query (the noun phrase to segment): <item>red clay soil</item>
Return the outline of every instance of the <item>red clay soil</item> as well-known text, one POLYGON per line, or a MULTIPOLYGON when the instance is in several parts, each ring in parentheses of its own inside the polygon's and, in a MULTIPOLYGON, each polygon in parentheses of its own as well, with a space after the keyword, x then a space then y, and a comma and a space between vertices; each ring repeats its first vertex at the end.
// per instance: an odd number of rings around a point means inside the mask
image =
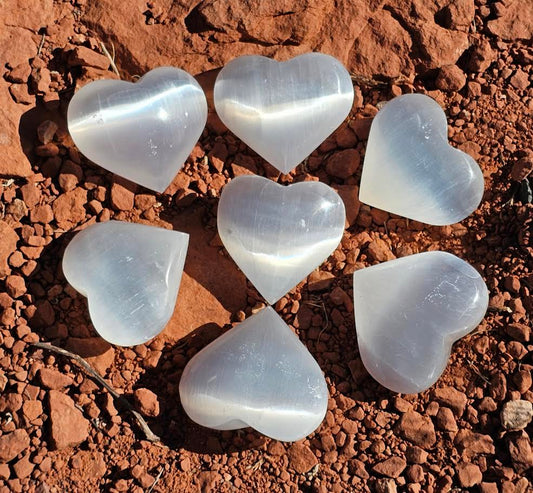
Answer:
POLYGON ((532 168, 533 52, 528 43, 533 35, 533 3, 521 0, 315 0, 262 2, 141 0, 5 0, 0 20, 0 177, 0 394, 0 492, 33 492, 234 492, 468 491, 520 493, 528 491, 533 458, 527 425, 527 402, 532 400, 531 317, 533 304, 531 172, 532 168), (264 175, 284 183, 317 179, 335 187, 346 201, 349 225, 340 246, 318 270, 276 304, 276 309, 294 329, 324 370, 331 396, 325 421, 313 435, 295 444, 272 441, 249 429, 223 432, 201 428, 188 419, 179 403, 178 382, 186 362, 210 341, 264 305, 261 298, 224 251, 216 232, 217 201, 224 184, 245 172, 264 175), (129 81, 155 67, 171 63, 196 75, 210 95, 216 70, 237 55, 255 53, 282 60, 313 49, 337 56, 353 74, 356 96, 349 119, 289 176, 281 176, 227 130, 211 111, 208 125, 186 165, 163 195, 130 184, 88 161, 75 149, 65 124, 66 107, 75 90, 92 79, 115 77, 101 44, 114 56, 121 78, 129 81), (480 327, 455 345, 449 368, 433 388, 418 395, 396 395, 377 385, 367 374, 358 355, 352 303, 351 274, 358 269, 394 258, 434 249, 448 250, 476 266, 490 289, 490 308, 480 327), (447 110, 451 143, 477 158, 486 179, 486 190, 481 207, 461 224, 431 228, 358 203, 357 192, 369 126, 380 105, 396 95, 415 91, 430 94, 447 110), (111 218, 157 225, 191 233, 191 243, 175 314, 165 332, 150 343, 129 349, 112 347, 96 336, 88 317, 86 301, 67 284, 60 268, 63 250, 77 230, 111 218), (69 360, 32 347, 35 341, 46 341, 81 354, 142 412, 161 443, 147 442, 129 414, 98 384, 69 360))

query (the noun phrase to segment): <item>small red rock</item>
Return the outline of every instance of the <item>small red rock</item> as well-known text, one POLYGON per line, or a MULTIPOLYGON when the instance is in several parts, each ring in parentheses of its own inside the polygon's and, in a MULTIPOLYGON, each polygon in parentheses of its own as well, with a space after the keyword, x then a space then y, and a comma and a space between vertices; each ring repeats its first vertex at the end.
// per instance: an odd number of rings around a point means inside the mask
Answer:
POLYGON ((84 418, 82 413, 75 406, 73 401, 68 395, 56 390, 50 390, 48 395, 51 442, 56 449, 60 449, 77 446, 88 438, 89 425, 88 420, 84 418))
POLYGON ((47 204, 38 205, 30 211, 30 220, 37 223, 48 224, 54 219, 53 211, 51 206, 47 204))
POLYGON ((463 88, 466 83, 466 76, 462 70, 456 65, 446 65, 440 69, 437 77, 435 81, 435 84, 438 89, 445 91, 454 92, 458 91, 463 88))
POLYGON ((37 131, 37 135, 40 142, 44 144, 47 144, 51 142, 59 126, 54 122, 49 120, 45 120, 38 126, 37 131))
POLYGON ((11 272, 8 263, 8 259, 12 253, 16 250, 17 242, 19 238, 16 232, 5 221, 0 221, 0 278, 4 277, 11 272))
POLYGON ((71 66, 84 66, 102 69, 108 69, 110 65, 109 59, 104 55, 98 53, 84 46, 78 46, 69 52, 68 63, 71 66))
POLYGON ((294 443, 288 450, 288 454, 291 467, 299 474, 303 474, 311 470, 318 462, 317 458, 309 447, 303 444, 299 443, 294 443))
POLYGON ((460 429, 455 437, 454 442, 460 452, 466 457, 471 457, 480 454, 494 454, 495 450, 492 438, 488 435, 479 434, 467 429, 460 429))
POLYGON ((44 388, 52 390, 59 390, 63 388, 68 387, 73 384, 73 379, 69 376, 61 373, 57 370, 50 368, 41 368, 39 371, 39 375, 40 381, 44 388))
POLYGON ((384 262, 390 260, 392 260, 396 258, 386 241, 380 238, 378 238, 371 242, 368 246, 368 253, 371 258, 380 262, 384 262))
POLYGON ((307 284, 308 282, 308 291, 313 292, 320 291, 328 289, 331 285, 335 278, 335 276, 331 273, 326 271, 314 270, 308 277, 307 284))
POLYGON ((465 409, 467 402, 467 398, 465 394, 451 387, 444 387, 442 388, 438 388, 433 391, 433 396, 436 401, 440 404, 449 408, 453 411, 456 417, 461 417, 465 409))
POLYGON ((134 398, 136 405, 141 413, 145 416, 152 417, 157 417, 160 412, 160 408, 158 398, 156 394, 150 390, 145 388, 139 388, 134 391, 134 398))
POLYGON ((83 172, 81 166, 80 166, 72 161, 66 160, 61 169, 58 180, 60 186, 63 190, 67 192, 74 189, 83 178, 83 172))
POLYGON ((15 457, 30 446, 30 440, 28 434, 24 429, 18 429, 10 433, 5 434, 0 437, 0 462, 9 462, 15 458, 15 457))
POLYGON ((13 469, 17 478, 23 479, 29 476, 32 472, 35 466, 30 462, 29 457, 29 453, 13 465, 13 469))
POLYGON ((353 149, 347 149, 342 151, 334 153, 328 160, 326 167, 326 171, 330 175, 338 178, 345 179, 353 175, 360 165, 360 156, 357 150, 353 149))
POLYGON ((110 193, 110 201, 113 208, 119 211, 128 211, 134 208, 134 203, 135 193, 136 186, 125 180, 120 179, 116 179, 112 185, 110 193))
POLYGON ((428 453, 421 448, 417 446, 409 446, 406 451, 406 457, 408 462, 415 464, 423 464, 427 461, 428 453))
POLYGON ((519 475, 525 472, 533 466, 533 453, 530 440, 528 436, 524 431, 522 435, 509 440, 509 453, 515 470, 519 475))
POLYGON ((6 278, 5 284, 6 290, 9 295, 14 298, 18 298, 23 295, 26 291, 26 287, 25 282, 23 277, 16 275, 11 275, 6 278))
POLYGON ((476 485, 480 483, 482 479, 482 474, 478 466, 474 464, 468 463, 462 463, 458 464, 457 469, 457 475, 460 486, 465 487, 471 487, 476 485))
POLYGON ((444 407, 440 407, 436 417, 436 425, 440 430, 453 432, 459 430, 453 413, 450 408, 444 407))
POLYGON ((28 400, 23 403, 22 411, 24 415, 29 422, 31 422, 38 418, 42 415, 43 410, 41 401, 35 400, 28 400))
POLYGON ((415 444, 423 448, 431 447, 436 442, 436 436, 433 424, 431 419, 418 413, 415 411, 409 411, 402 415, 398 425, 398 430, 403 437, 415 444))
POLYGON ((406 463, 405 459, 397 456, 394 456, 384 461, 379 463, 373 467, 373 471, 379 474, 393 478, 396 478, 401 475, 407 464, 406 463))
POLYGON ((68 230, 85 219, 86 211, 84 206, 87 201, 87 191, 82 188, 78 187, 61 195, 54 201, 52 206, 55 219, 60 228, 68 230))

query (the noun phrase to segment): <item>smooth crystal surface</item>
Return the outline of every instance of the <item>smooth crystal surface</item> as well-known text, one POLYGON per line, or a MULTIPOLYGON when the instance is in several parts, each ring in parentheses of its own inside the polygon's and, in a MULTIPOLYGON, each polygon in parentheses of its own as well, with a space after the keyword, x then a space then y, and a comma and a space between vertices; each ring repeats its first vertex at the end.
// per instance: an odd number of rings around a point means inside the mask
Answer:
POLYGON ((154 337, 162 331, 173 313, 181 279, 189 238, 188 234, 145 225, 114 221, 110 221, 90 226, 76 235, 66 248, 63 259, 63 271, 67 280, 78 292, 87 297, 90 316, 94 326, 101 337, 116 345, 129 346, 140 344, 154 337))
POLYGON ((200 425, 220 430, 240 429, 249 426, 272 438, 285 441, 294 441, 303 438, 314 431, 321 423, 327 410, 328 390, 322 371, 312 356, 289 327, 270 306, 225 333, 194 356, 184 370, 179 387, 182 405, 187 414, 200 425))
POLYGON ((207 118, 207 103, 203 90, 193 77, 185 71, 171 67, 162 67, 150 71, 135 83, 113 80, 97 80, 86 85, 73 96, 68 109, 68 125, 71 136, 81 152, 94 162, 108 170, 143 186, 161 192, 165 190, 184 163, 203 131, 207 118))
POLYGON ((367 146, 361 180, 359 198, 365 204, 415 220, 434 225, 446 225, 461 221, 477 208, 482 198, 484 185, 483 174, 474 159, 467 154, 450 146, 448 142, 446 116, 439 104, 430 97, 420 94, 407 94, 395 98, 387 103, 378 113, 372 123, 367 146))
POLYGON ((345 220, 345 209, 341 198, 331 187, 319 182, 304 182, 283 186, 261 176, 239 176, 224 187, 218 207, 218 232, 225 247, 236 263, 267 301, 272 304, 282 297, 319 265, 336 249, 343 235, 345 220))
POLYGON ((308 53, 283 62, 260 56, 241 56, 228 63, 219 73, 214 88, 214 100, 217 113, 224 124, 250 147, 283 173, 287 173, 300 163, 332 133, 343 121, 351 110, 354 94, 350 75, 342 64, 331 56, 319 53, 308 53))
POLYGON ((451 254, 439 251, 434 251, 408 256, 356 271, 353 277, 355 320, 360 355, 367 370, 380 384, 396 392, 407 393, 421 392, 434 384, 446 367, 453 343, 473 330, 483 318, 488 305, 488 291, 483 279, 471 265, 451 254))

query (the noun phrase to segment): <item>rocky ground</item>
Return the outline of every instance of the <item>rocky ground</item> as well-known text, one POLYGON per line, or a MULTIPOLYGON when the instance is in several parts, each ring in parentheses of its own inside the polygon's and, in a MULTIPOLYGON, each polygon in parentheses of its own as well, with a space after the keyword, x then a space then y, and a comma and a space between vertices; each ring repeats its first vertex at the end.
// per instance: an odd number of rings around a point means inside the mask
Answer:
POLYGON ((531 418, 531 316, 533 304, 531 172, 533 167, 532 118, 533 3, 525 1, 447 0, 319 0, 250 2, 205 0, 197 4, 188 1, 38 0, 3 0, 0 21, 0 177, 0 394, 0 492, 66 492, 75 491, 186 492, 190 491, 427 492, 466 491, 520 493, 528 491, 533 456, 526 426, 531 418), (318 178, 338 190, 347 204, 349 225, 341 244, 323 266, 275 305, 278 311, 300 336, 325 372, 331 396, 326 419, 316 433, 299 443, 279 443, 252 431, 218 432, 198 427, 185 416, 178 399, 178 382, 186 362, 212 339, 264 305, 262 299, 226 254, 216 233, 217 197, 230 178, 247 173, 262 174, 284 183, 318 178), (75 148, 65 125, 65 111, 74 90, 92 79, 116 77, 102 46, 112 53, 121 78, 130 80, 159 65, 174 64, 196 75, 210 95, 216 70, 236 55, 256 53, 283 59, 315 49, 337 56, 353 74, 356 95, 352 113, 345 123, 289 176, 281 176, 232 135, 211 111, 208 126, 184 168, 166 192, 159 195, 126 182, 87 161, 75 148), (396 395, 377 385, 364 370, 356 347, 350 274, 369 265, 418 252, 437 249, 448 250, 476 266, 490 289, 489 313, 478 329, 455 345, 449 368, 433 388, 418 395, 396 395), (477 159, 486 179, 486 191, 480 208, 462 223, 444 227, 428 227, 358 203, 357 189, 369 126, 381 103, 396 95, 415 91, 430 94, 447 110, 451 142, 477 159), (151 343, 128 349, 108 346, 92 329, 84 299, 65 282, 60 266, 63 250, 77 230, 109 218, 153 224, 190 233, 191 243, 175 314, 165 332, 151 343), (69 360, 31 346, 43 340, 82 355, 144 414, 161 443, 146 441, 133 419, 104 389, 69 360))

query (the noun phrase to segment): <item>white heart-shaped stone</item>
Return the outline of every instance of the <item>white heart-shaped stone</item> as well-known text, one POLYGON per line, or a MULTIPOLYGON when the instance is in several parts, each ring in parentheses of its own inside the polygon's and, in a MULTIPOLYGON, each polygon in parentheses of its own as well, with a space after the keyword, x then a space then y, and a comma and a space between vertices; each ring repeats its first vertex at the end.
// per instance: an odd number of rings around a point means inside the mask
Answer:
POLYGON ((333 189, 321 182, 302 182, 286 186, 280 185, 266 178, 258 176, 241 176, 234 179, 223 189, 218 208, 218 232, 225 247, 236 263, 267 301, 272 304, 288 292, 326 259, 337 247, 344 233, 345 211, 343 201, 333 189))
POLYGON ((341 63, 331 56, 319 53, 307 53, 281 63, 263 56, 241 56, 231 61, 219 72, 214 87, 214 101, 217 114, 225 125, 256 152, 283 173, 287 173, 300 163, 332 133, 343 121, 351 110, 354 94, 350 75, 341 63))
POLYGON ((194 356, 184 370, 179 386, 180 397, 184 409, 191 419, 203 426, 220 430, 240 429, 249 426, 272 438, 284 441, 296 441, 312 433, 321 423, 326 413, 328 401, 328 389, 320 367, 299 339, 271 307, 267 307, 222 335, 194 356))
POLYGON ((76 235, 66 248, 62 264, 65 277, 76 290, 88 298, 89 313, 94 326, 101 337, 116 345, 131 346, 144 343, 161 332, 173 313, 183 270, 189 238, 188 234, 145 225, 114 221, 110 221, 90 226, 76 235))
POLYGON ((200 136, 206 124, 208 108, 204 93, 197 81, 185 71, 171 67, 160 67, 147 73, 135 83, 113 80, 97 80, 86 85, 73 96, 68 108, 68 128, 73 140, 81 152, 94 162, 108 170, 143 186, 161 192, 165 190, 184 163, 200 136))
POLYGON ((484 185, 483 175, 477 163, 467 154, 449 145, 447 135, 447 120, 444 112, 436 101, 422 94, 407 94, 395 98, 387 103, 374 118, 370 131, 362 173, 359 196, 361 202, 383 210, 432 225, 446 225, 461 221, 477 208, 482 198, 484 185))
POLYGON ((488 291, 483 279, 471 265, 451 254, 439 251, 434 251, 408 256, 356 271, 353 278, 355 320, 360 356, 367 370, 379 383, 393 391, 403 393, 419 393, 434 384, 446 367, 453 343, 473 330, 483 318, 488 305, 488 291))

